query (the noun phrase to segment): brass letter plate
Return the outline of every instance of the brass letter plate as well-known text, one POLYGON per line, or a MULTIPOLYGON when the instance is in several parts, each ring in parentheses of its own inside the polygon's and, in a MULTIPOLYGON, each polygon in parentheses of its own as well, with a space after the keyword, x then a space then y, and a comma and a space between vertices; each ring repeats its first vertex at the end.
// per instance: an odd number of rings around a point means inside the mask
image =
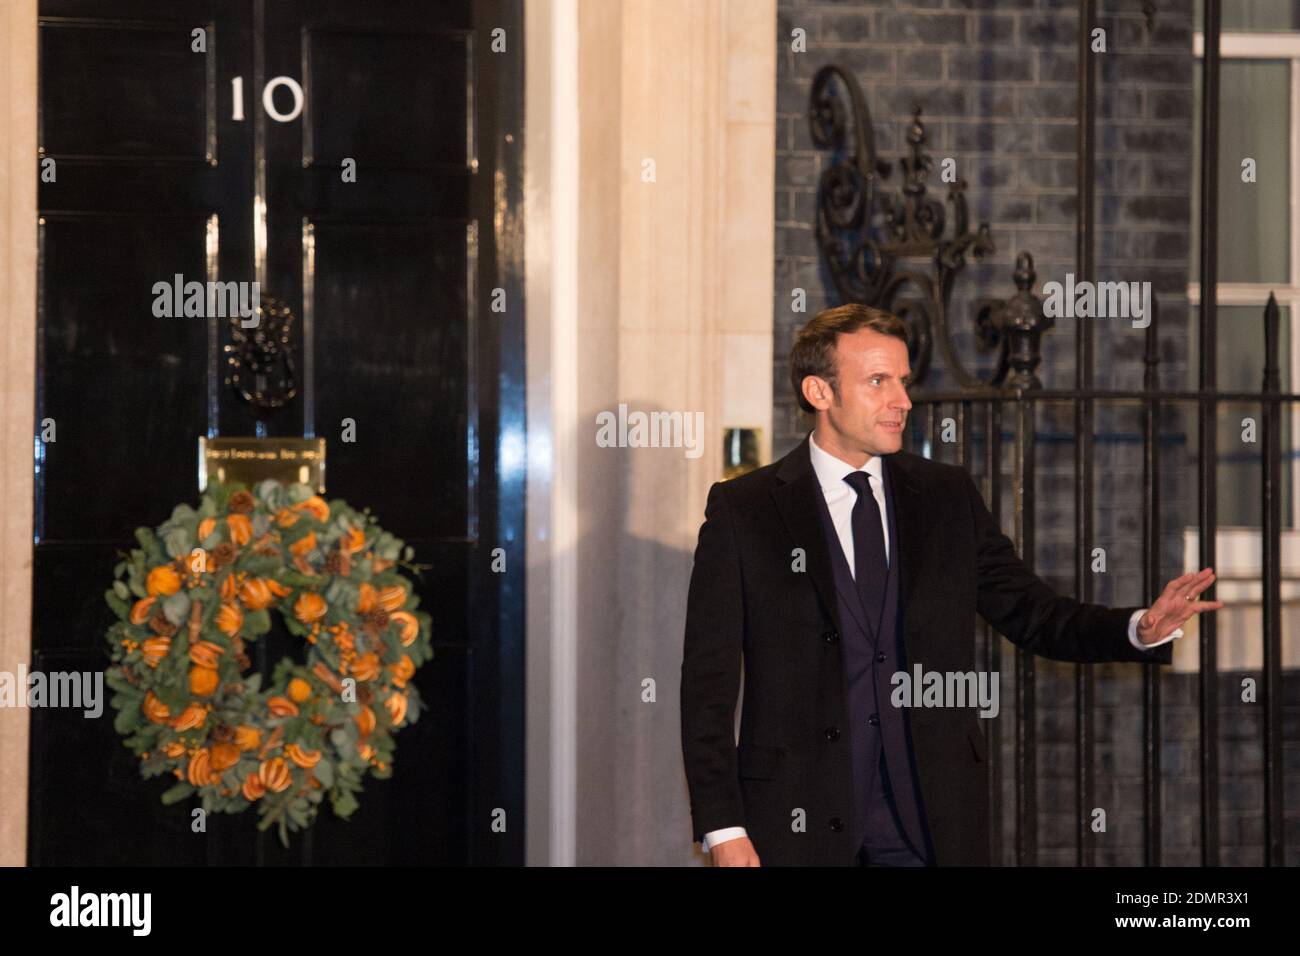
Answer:
POLYGON ((273 479, 285 484, 300 483, 313 487, 318 492, 325 492, 325 438, 267 437, 225 437, 213 438, 199 437, 199 491, 205 490, 210 480, 226 483, 239 482, 251 489, 262 480, 273 479))

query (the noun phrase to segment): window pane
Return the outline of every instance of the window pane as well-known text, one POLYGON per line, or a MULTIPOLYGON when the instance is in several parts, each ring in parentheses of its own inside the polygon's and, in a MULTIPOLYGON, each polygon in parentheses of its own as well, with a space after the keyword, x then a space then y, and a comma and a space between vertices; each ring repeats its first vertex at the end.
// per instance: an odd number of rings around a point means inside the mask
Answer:
MULTIPOLYGON (((1218 281, 1223 282, 1290 282, 1288 263, 1290 174, 1289 169, 1290 65, 1288 61, 1263 60, 1224 60, 1221 64, 1218 207, 1218 281), (1255 182, 1243 182, 1243 159, 1255 160, 1255 182)), ((1199 279, 1199 213, 1201 76, 1199 62, 1195 74, 1195 107, 1193 125, 1193 179, 1189 186, 1191 194, 1191 281, 1199 279)))
MULTIPOLYGON (((1300 3, 1295 0, 1227 0, 1220 4, 1222 31, 1260 32, 1300 30, 1300 3)), ((1199 31, 1204 27, 1204 0, 1195 0, 1193 27, 1199 31)))
MULTIPOLYGON (((1259 391, 1262 386, 1264 367, 1264 305, 1220 305, 1216 311, 1217 318, 1216 339, 1218 389, 1222 391, 1259 391)), ((1278 361, 1283 391, 1289 389, 1298 370, 1291 368, 1291 309, 1283 303, 1280 307, 1280 343, 1278 361)), ((1186 388, 1197 388, 1199 361, 1199 334, 1200 308, 1194 305, 1188 308, 1188 348, 1186 388)))
MULTIPOLYGON (((1225 526, 1259 527, 1261 522, 1261 406, 1257 403, 1219 404, 1217 420, 1218 475, 1217 500, 1219 524, 1225 526), (1255 423, 1251 428, 1243 421, 1249 418, 1255 423)), ((1220 305, 1217 310, 1217 360, 1218 386, 1220 391, 1257 392, 1262 388, 1264 361, 1263 305, 1235 306, 1220 305)), ((1281 418, 1283 468, 1281 493, 1283 526, 1292 527, 1296 523, 1293 509, 1296 453, 1292 432, 1293 410, 1284 403, 1281 418)), ((1281 306, 1278 359, 1282 391, 1289 391, 1297 378, 1292 355, 1291 308, 1281 306)), ((1189 386, 1195 388, 1199 363, 1199 308, 1190 308, 1189 386)), ((1186 440, 1195 448, 1195 415, 1188 411, 1186 440)))

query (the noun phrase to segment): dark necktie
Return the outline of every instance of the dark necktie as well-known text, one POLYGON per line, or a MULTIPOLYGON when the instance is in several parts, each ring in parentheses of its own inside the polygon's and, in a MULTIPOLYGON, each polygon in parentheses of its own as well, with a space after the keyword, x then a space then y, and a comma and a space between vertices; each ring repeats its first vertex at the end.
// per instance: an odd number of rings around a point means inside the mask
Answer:
POLYGON ((850 515, 854 546, 854 576, 859 595, 873 625, 879 621, 883 609, 887 563, 880 509, 870 486, 871 475, 862 471, 855 471, 843 479, 857 492, 857 500, 850 515))

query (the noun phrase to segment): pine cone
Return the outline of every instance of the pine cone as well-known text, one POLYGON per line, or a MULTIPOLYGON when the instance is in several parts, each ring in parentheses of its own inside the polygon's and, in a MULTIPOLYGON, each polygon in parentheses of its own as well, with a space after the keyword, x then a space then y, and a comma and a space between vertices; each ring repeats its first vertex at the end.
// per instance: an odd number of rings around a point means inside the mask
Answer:
POLYGON ((209 566, 211 570, 215 571, 233 562, 237 555, 237 550, 231 542, 223 542, 211 551, 209 555, 209 566))
POLYGON ((156 633, 161 636, 170 637, 176 634, 178 629, 176 625, 170 623, 160 611, 152 616, 149 621, 150 628, 156 633))
POLYGON ((248 514, 254 511, 256 502, 252 494, 246 491, 238 491, 231 495, 227 505, 229 513, 238 514, 248 514))
POLYGON ((381 630, 387 626, 389 622, 389 613, 381 608, 377 608, 363 615, 364 623, 368 628, 372 628, 376 630, 381 630))

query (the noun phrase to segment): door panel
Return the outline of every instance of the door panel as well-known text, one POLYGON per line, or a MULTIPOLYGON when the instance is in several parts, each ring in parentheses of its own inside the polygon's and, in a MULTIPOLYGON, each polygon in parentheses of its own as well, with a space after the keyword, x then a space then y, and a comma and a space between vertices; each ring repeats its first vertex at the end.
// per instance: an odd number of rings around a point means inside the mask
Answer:
POLYGON ((466 323, 467 236, 464 222, 413 223, 332 219, 309 224, 314 280, 310 280, 316 339, 330 344, 316 354, 318 424, 322 435, 337 436, 345 419, 355 423, 355 442, 333 442, 328 458, 331 490, 362 500, 377 462, 386 463, 384 515, 409 538, 468 540, 474 523, 474 466, 467 454, 472 394, 470 352, 472 321, 466 323), (366 382, 365 391, 330 384, 355 382, 359 378, 366 382), (422 458, 438 463, 436 470, 419 467, 422 458))
POLYGON ((53 418, 56 440, 42 444, 36 528, 41 541, 131 541, 142 516, 159 507, 159 493, 194 487, 195 437, 205 425, 202 369, 192 369, 192 360, 205 354, 206 332, 202 319, 154 317, 152 282, 165 281, 162 266, 203 281, 207 273, 205 251, 207 219, 201 212, 177 216, 49 211, 39 226, 39 251, 42 274, 38 355, 40 420, 53 418), (129 463, 147 451, 148 469, 144 472, 129 463))

